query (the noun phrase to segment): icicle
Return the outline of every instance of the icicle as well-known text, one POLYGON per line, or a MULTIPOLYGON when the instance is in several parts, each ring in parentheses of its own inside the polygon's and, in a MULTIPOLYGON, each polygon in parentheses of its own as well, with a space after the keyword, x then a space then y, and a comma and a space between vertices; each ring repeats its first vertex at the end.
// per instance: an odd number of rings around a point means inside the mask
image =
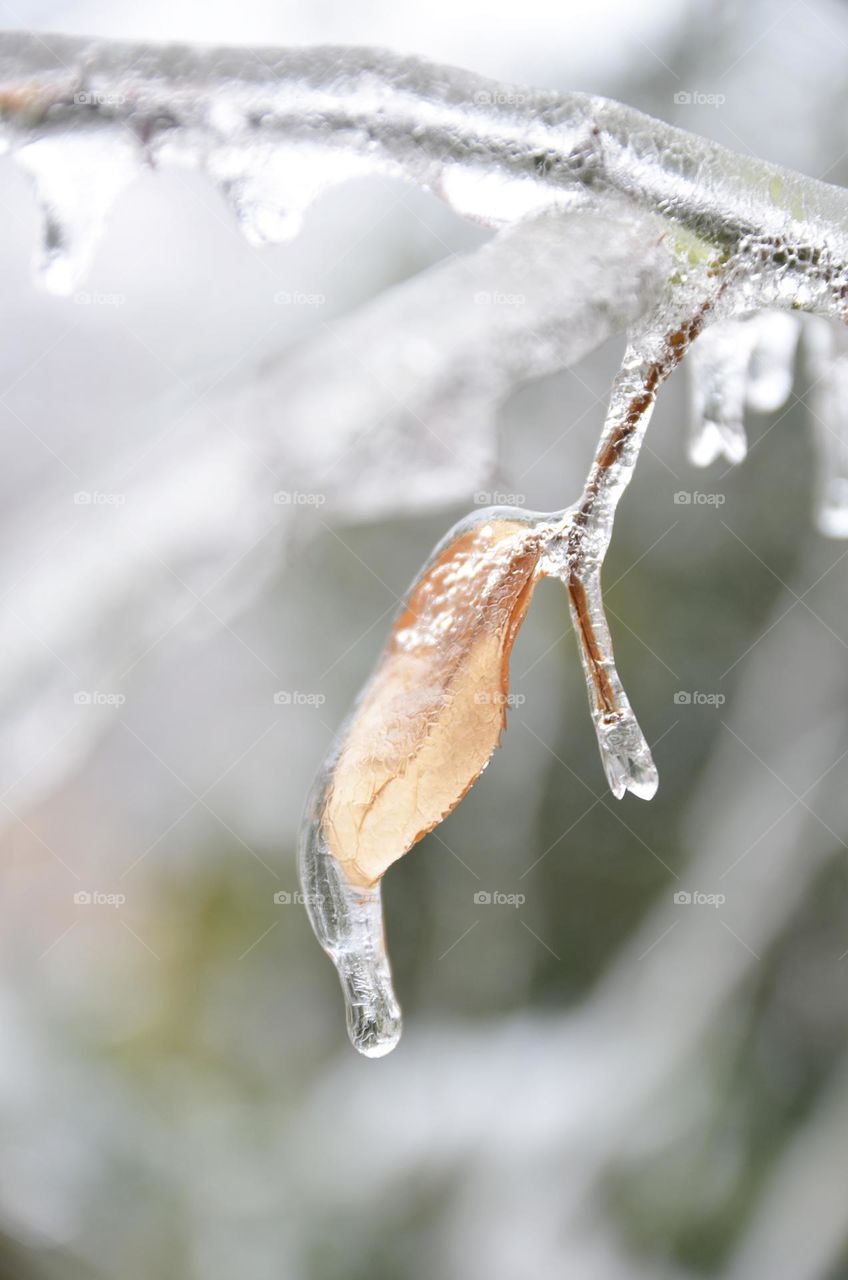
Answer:
POLYGON ((48 291, 57 295, 69 295, 87 271, 106 217, 114 202, 139 170, 137 147, 131 138, 111 136, 105 141, 103 135, 68 131, 58 136, 49 135, 20 147, 15 154, 15 159, 33 180, 43 219, 42 239, 35 256, 36 270, 48 291))
POLYGON ((743 318, 723 320, 712 327, 694 344, 688 360, 691 394, 691 420, 689 455, 693 465, 706 466, 723 455, 731 464, 739 464, 746 455, 745 406, 763 413, 776 411, 787 401, 794 379, 794 359, 800 328, 798 318, 790 313, 766 310, 743 318))
POLYGON ((322 783, 311 800, 301 834, 299 866, 306 908, 316 936, 336 966, 344 996, 349 1037, 355 1048, 367 1057, 380 1057, 391 1051, 399 1041, 402 1027, 400 1008, 394 992, 384 938, 380 884, 370 887, 354 885, 327 847, 321 819, 326 801, 327 783, 322 783))
POLYGON ((748 322, 754 331, 754 344, 749 366, 746 399, 749 407, 759 413, 773 413, 782 408, 790 396, 794 380, 794 361, 801 329, 801 319, 795 314, 770 310, 758 313, 748 322))
POLYGON ((239 144, 214 147, 205 161, 207 170, 233 208, 246 239, 255 247, 285 242, 299 234, 305 212, 323 190, 374 169, 368 160, 352 151, 323 149, 312 146, 281 147, 278 142, 263 144, 245 139, 239 144))
POLYGON ((835 538, 848 537, 848 345, 843 330, 818 317, 809 317, 805 325, 805 346, 812 384, 807 398, 812 419, 817 462, 816 499, 816 525, 824 535, 835 538))
POLYGON ((723 456, 732 464, 739 464, 746 457, 747 447, 744 420, 748 366, 751 354, 750 331, 743 320, 728 320, 713 327, 701 336, 693 346, 687 362, 690 376, 691 400, 691 421, 688 452, 692 464, 703 468, 723 456))

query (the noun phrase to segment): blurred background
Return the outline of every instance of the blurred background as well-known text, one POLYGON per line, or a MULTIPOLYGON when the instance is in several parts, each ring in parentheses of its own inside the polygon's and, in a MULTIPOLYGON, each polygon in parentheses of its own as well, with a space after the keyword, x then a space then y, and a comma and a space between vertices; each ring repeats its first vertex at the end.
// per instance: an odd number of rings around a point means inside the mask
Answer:
MULTIPOLYGON (((624 340, 612 341, 573 368, 530 381, 471 423, 457 410, 453 435, 424 468, 393 479, 361 438, 327 439, 316 386, 336 378, 359 399, 363 438, 392 378, 378 339, 361 350, 380 299, 490 237, 426 194, 393 181, 359 178, 320 197, 293 243, 258 252, 203 176, 146 172, 119 198, 82 293, 52 299, 32 280, 36 209, 25 177, 4 158, 0 191, 3 667, 0 1050, 0 1274, 19 1280, 96 1280, 551 1276, 843 1280, 848 1276, 848 792, 848 549, 814 531, 811 370, 799 359, 792 396, 777 414, 749 414, 750 456, 741 467, 694 471, 686 460, 686 368, 662 392, 635 480, 621 508, 604 578, 620 668, 662 779, 654 802, 613 801, 604 784, 562 588, 543 584, 514 651, 510 729, 488 770, 454 815, 385 877, 386 924, 406 1033, 388 1059, 360 1060, 347 1042, 337 981, 296 900, 295 835, 308 786, 383 644, 397 600, 440 535, 488 492, 548 511, 574 500, 594 448, 624 340), (285 447, 259 457, 249 425, 278 393, 286 433, 333 470, 333 502, 286 502, 285 447)), ((839 184, 848 178, 847 8, 833 0, 737 5, 680 0, 657 4, 358 3, 1 3, 2 27, 138 39, 267 44, 352 43, 390 46, 510 81, 605 94, 732 147, 839 184)))

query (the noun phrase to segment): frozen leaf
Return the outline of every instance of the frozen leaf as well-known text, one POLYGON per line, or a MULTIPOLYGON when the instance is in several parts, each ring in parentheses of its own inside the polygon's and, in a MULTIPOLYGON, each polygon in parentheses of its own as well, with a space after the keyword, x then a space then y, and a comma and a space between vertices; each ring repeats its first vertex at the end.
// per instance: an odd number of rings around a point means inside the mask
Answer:
POLYGON ((396 623, 377 671, 354 714, 337 756, 323 816, 328 846, 353 883, 368 886, 455 807, 486 766, 499 741, 506 719, 510 652, 537 580, 542 535, 524 513, 503 510, 472 517, 450 533, 423 571, 396 623))
POLYGON ((491 508, 459 523, 437 548, 412 587, 372 679, 317 780, 301 832, 300 868, 306 904, 317 936, 337 968, 345 997, 349 1035, 356 1049, 371 1057, 391 1051, 400 1036, 401 1019, 385 950, 379 880, 385 870, 457 805, 488 763, 505 726, 510 652, 539 576, 543 546, 556 527, 547 519, 508 508, 491 508))

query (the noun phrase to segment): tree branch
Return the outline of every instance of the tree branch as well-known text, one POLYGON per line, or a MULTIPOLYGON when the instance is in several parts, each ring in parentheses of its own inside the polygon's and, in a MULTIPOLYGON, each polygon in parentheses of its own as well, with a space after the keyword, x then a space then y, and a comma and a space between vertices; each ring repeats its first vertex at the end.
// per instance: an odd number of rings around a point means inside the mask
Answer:
POLYGON ((679 231, 672 244, 683 261, 704 251, 745 252, 750 260, 748 287, 753 305, 795 305, 844 318, 848 291, 848 197, 844 191, 721 147, 613 102, 588 95, 526 89, 380 50, 325 47, 293 50, 160 47, 66 37, 7 33, 0 37, 0 135, 42 184, 46 216, 45 257, 55 288, 66 288, 89 255, 93 230, 134 164, 204 166, 232 202, 249 236, 259 243, 293 235, 305 208, 321 188, 357 173, 378 171, 404 177, 444 197, 459 213, 498 226, 547 209, 626 202, 631 216, 657 215, 679 231), (74 173, 52 183, 49 175, 59 156, 31 146, 52 141, 91 143, 113 170, 94 199, 89 189, 85 218, 71 198, 74 173), (76 216, 64 227, 61 205, 67 195, 76 216))

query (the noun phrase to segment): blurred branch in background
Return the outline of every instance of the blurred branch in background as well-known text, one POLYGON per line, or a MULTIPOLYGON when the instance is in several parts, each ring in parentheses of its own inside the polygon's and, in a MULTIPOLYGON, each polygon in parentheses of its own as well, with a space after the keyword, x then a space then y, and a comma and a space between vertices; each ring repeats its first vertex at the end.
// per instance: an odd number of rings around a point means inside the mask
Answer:
POLYGON ((28 531, 4 590, 12 621, 1 663, 8 695, 0 744, 4 777, 20 781, 15 804, 29 804, 77 766, 121 705, 108 702, 81 717, 74 694, 119 685, 151 646, 225 580, 206 613, 209 626, 223 625, 261 590, 303 518, 317 509, 322 525, 444 508, 493 480, 497 455, 494 423, 498 405, 523 381, 572 365, 625 327, 657 293, 670 261, 664 249, 624 222, 578 214, 545 216, 504 232, 472 255, 456 257, 381 296, 292 352, 186 399, 173 426, 174 442, 164 459, 112 458, 101 489, 75 494, 90 518, 70 531, 55 493, 27 517, 28 531))

